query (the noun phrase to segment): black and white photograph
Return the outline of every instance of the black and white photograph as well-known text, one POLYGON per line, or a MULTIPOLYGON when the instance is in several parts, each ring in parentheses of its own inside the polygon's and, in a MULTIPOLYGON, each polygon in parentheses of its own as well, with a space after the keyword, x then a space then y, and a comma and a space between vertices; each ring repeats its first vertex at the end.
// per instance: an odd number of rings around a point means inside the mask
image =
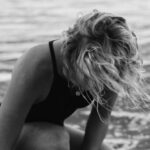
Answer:
POLYGON ((50 0, 0 0, 0 150, 150 150, 150 0, 50 0))

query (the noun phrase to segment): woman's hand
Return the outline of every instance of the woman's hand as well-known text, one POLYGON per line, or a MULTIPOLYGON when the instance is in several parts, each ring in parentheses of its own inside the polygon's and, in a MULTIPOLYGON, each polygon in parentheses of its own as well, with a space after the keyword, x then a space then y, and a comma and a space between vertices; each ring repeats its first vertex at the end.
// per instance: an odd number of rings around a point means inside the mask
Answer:
MULTIPOLYGON (((106 89, 105 92, 104 96, 103 94, 103 98, 106 102, 105 105, 101 106, 99 103, 97 109, 96 108, 93 104, 93 107, 91 113, 88 120, 85 132, 85 136, 81 147, 81 150, 99 150, 102 145, 102 143, 104 139, 107 132, 109 122, 111 111, 115 102, 117 98, 117 94, 113 92, 108 89, 106 89)), ((97 105, 96 102, 95 105, 97 105)))

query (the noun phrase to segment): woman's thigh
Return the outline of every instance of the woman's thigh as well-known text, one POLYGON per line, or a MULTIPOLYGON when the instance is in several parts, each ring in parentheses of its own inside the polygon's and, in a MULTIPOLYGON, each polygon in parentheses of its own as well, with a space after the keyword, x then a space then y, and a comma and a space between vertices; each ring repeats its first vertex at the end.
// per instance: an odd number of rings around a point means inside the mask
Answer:
POLYGON ((69 125, 65 124, 65 127, 69 134, 70 140, 70 150, 79 150, 83 140, 84 133, 85 132, 79 129, 76 129, 72 127, 69 125))
MULTIPOLYGON (((49 123, 37 122, 39 123, 35 123, 25 124, 16 143, 16 147, 15 150, 54 150, 58 149, 65 150, 79 150, 82 142, 83 141, 84 131, 77 129, 70 127, 72 126, 65 125, 65 127, 64 127, 49 123)), ((97 149, 100 150, 113 150, 107 146, 104 143, 101 148, 97 149)))
POLYGON ((54 150, 58 149, 65 150, 69 150, 69 145, 70 147, 69 140, 69 135, 68 133, 63 127, 49 123, 45 123, 41 122, 42 123, 37 122, 39 123, 34 123, 26 124, 24 125, 19 137, 16 143, 16 147, 15 150, 51 150, 49 149, 54 150))
MULTIPOLYGON (((81 129, 76 129, 72 127, 69 125, 65 125, 65 127, 69 134, 70 138, 70 150, 79 150, 81 146, 84 136, 84 131, 80 130, 81 129)), ((105 143, 103 142, 101 146, 102 147, 100 147, 96 150, 113 150, 113 148, 109 146, 105 143)))

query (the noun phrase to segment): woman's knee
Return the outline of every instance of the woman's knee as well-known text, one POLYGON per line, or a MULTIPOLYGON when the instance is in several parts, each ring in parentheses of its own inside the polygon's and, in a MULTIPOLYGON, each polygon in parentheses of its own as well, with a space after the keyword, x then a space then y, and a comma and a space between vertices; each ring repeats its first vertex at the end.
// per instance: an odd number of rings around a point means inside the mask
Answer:
POLYGON ((69 150, 69 135, 65 129, 63 127, 55 125, 48 123, 31 123, 33 124, 28 124, 24 126, 21 133, 16 146, 16 150, 31 150, 29 149, 36 150, 49 150, 49 149, 53 150, 60 149, 65 150, 69 150))

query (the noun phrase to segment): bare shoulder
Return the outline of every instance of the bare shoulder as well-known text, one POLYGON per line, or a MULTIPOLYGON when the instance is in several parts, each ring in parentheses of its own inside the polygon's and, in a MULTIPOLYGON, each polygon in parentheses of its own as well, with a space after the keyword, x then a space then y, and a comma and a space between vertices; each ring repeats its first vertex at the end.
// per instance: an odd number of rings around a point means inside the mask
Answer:
POLYGON ((38 93, 37 97, 42 100, 43 99, 47 96, 48 92, 50 89, 53 78, 53 74, 51 58, 50 54, 49 49, 48 43, 44 44, 36 45, 25 52, 19 60, 18 60, 14 69, 14 73, 21 74, 18 76, 22 76, 22 78, 25 82, 26 80, 26 84, 31 84, 33 90, 36 90, 32 92, 38 93))
POLYGON ((27 64, 33 65, 37 67, 46 67, 50 68, 53 66, 49 66, 51 63, 51 59, 49 50, 48 43, 44 44, 42 44, 34 46, 25 52, 20 59, 20 61, 21 61, 27 66, 29 65, 27 64))

